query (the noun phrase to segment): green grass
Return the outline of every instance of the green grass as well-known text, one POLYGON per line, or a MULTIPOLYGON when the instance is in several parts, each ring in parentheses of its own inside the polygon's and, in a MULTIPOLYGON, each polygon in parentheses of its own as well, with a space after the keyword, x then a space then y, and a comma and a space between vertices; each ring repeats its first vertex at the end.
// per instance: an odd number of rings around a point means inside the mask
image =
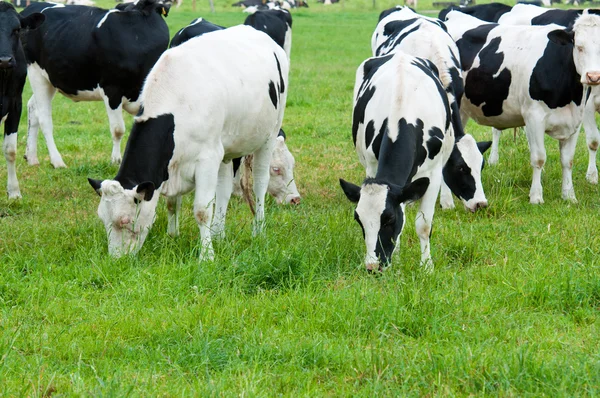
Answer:
MULTIPOLYGON (((18 174, 24 199, 17 202, 6 200, 6 165, 0 161, 0 396, 94 395, 107 396, 403 396, 407 395, 600 396, 600 283, 599 188, 584 181, 588 154, 581 134, 573 174, 579 204, 565 203, 560 197, 560 167, 557 142, 547 138, 548 161, 543 176, 546 204, 534 207, 527 202, 531 176, 526 138, 506 131, 501 140, 500 166, 484 169, 484 183, 490 207, 473 215, 461 209, 436 212, 432 239, 435 273, 428 275, 419 270, 419 246, 414 229, 415 207, 410 208, 408 224, 392 267, 380 277, 369 276, 363 268, 364 242, 352 215, 353 209, 337 185, 339 176, 358 183, 364 175, 351 142, 351 100, 355 69, 370 53, 370 37, 380 10, 393 4, 377 2, 378 9, 348 0, 345 4, 328 7, 311 3, 311 9, 295 11, 289 98, 284 124, 290 149, 296 157, 296 178, 304 202, 297 209, 268 203, 266 235, 251 238, 251 213, 239 198, 232 199, 225 240, 216 244, 216 262, 198 264, 198 231, 191 209, 191 196, 184 199, 180 238, 168 237, 165 206, 160 204, 156 223, 138 256, 115 260, 108 257, 104 228, 95 213, 99 200, 85 178, 111 178, 117 171, 110 163, 111 140, 102 103, 73 103, 59 96, 54 101, 55 137, 68 169, 53 170, 40 137, 40 167, 29 167, 23 159, 27 121, 25 112, 20 126, 18 174)), ((187 0, 180 10, 173 9, 168 19, 172 34, 198 15, 227 26, 243 22, 245 15, 219 2, 214 16, 200 2, 196 14, 187 0)), ((490 139, 490 130, 471 123, 467 129, 480 139, 490 139)), ((24 101, 32 94, 27 85, 24 101)))

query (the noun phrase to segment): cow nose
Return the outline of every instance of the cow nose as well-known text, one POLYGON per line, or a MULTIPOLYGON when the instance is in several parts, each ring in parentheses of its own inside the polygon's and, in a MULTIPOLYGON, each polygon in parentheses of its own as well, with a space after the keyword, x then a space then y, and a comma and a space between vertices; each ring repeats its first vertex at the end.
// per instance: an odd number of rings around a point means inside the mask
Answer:
POLYGON ((587 84, 593 85, 597 85, 600 84, 600 72, 587 72, 586 75, 587 80, 587 84))
POLYGON ((0 57, 0 68, 3 69, 7 69, 11 67, 12 67, 12 57, 0 57))
POLYGON ((488 207, 488 203, 487 201, 484 201, 477 203, 476 207, 477 209, 484 208, 488 207))
POLYGON ((298 195, 297 197, 293 197, 290 201, 290 204, 297 205, 299 205, 301 201, 301 199, 298 195))

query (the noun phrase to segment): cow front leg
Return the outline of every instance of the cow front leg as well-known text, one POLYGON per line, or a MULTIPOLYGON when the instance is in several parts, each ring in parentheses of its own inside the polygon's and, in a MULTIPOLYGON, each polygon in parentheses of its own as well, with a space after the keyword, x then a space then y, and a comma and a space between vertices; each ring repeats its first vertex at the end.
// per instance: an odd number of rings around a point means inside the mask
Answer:
POLYGON ((499 158, 499 144, 500 136, 502 131, 495 128, 492 128, 492 144, 489 157, 488 158, 488 162, 490 165, 494 165, 498 164, 499 158))
POLYGON ((232 161, 228 163, 221 163, 219 170, 216 194, 216 199, 215 214, 212 225, 212 234, 215 239, 221 239, 225 237, 225 223, 228 204, 233 190, 233 166, 232 161))
POLYGON ((8 176, 7 185, 8 199, 18 199, 22 197, 20 191, 19 185, 16 173, 16 166, 15 164, 16 160, 17 138, 17 133, 16 132, 9 134, 5 133, 3 146, 5 158, 7 163, 7 172, 8 176))
POLYGON ((583 125, 585 130, 589 156, 588 167, 586 174, 586 179, 593 184, 598 184, 598 172, 596 164, 596 155, 600 140, 600 133, 597 126, 595 118, 596 113, 595 98, 593 97, 588 99, 584 110, 583 121, 583 125))
POLYGON ((419 210, 416 216, 415 224, 416 228, 416 232, 420 240, 421 252, 421 264, 427 272, 433 271, 433 262, 431 258, 430 245, 430 239, 432 228, 432 223, 435 210, 435 206, 442 182, 442 171, 441 168, 439 170, 434 172, 430 177, 430 183, 424 195, 421 199, 419 210))
POLYGON ((219 168, 223 158, 223 148, 221 147, 212 150, 206 149, 206 155, 198 161, 195 168, 195 185, 194 214, 199 227, 201 244, 199 256, 199 261, 210 261, 214 260, 214 251, 211 236, 211 225, 213 217, 213 205, 217 188, 219 168))
POLYGON ((39 164, 37 157, 37 135, 38 127, 40 127, 44 136, 50 157, 51 164, 56 168, 66 167, 56 146, 53 136, 52 103, 56 90, 41 72, 38 67, 29 66, 28 69, 28 76, 33 93, 33 97, 28 104, 28 110, 34 109, 33 116, 38 118, 29 120, 30 126, 28 130, 28 140, 26 154, 28 162, 32 165, 39 164), (31 108, 29 104, 33 104, 31 108))
POLYGON ((39 120, 37 114, 37 110, 35 105, 36 101, 33 95, 29 100, 27 105, 28 109, 28 128, 26 149, 24 157, 28 162, 29 165, 39 165, 39 161, 37 153, 37 144, 39 129, 39 120))
POLYGON ((572 171, 574 155, 579 132, 578 128, 573 135, 567 139, 559 141, 560 154, 562 169, 562 199, 572 201, 570 202, 576 203, 577 201, 573 185, 572 176, 572 171))
POLYGON ((443 210, 454 209, 455 207, 454 201, 451 190, 450 189, 447 185, 443 179, 442 180, 441 184, 440 197, 440 205, 443 210))
POLYGON ((267 143, 254 153, 253 166, 253 189, 256 200, 256 211, 253 229, 253 235, 255 236, 263 232, 264 226, 264 209, 265 197, 268 187, 270 175, 270 163, 274 146, 274 142, 275 138, 273 137, 267 141, 267 143))
POLYGON ((111 162, 114 164, 120 164, 122 159, 120 149, 120 143, 122 138, 125 133, 125 126, 122 111, 122 103, 119 103, 114 110, 110 103, 111 102, 107 96, 103 96, 106 110, 108 116, 113 145, 111 156, 111 162))
POLYGON ((167 197, 166 200, 167 204, 168 220, 168 227, 167 231, 170 236, 175 237, 179 235, 179 215, 182 201, 182 197, 179 195, 177 196, 167 197))
POLYGON ((532 182, 529 195, 531 204, 543 204, 543 190, 541 180, 541 175, 546 159, 546 153, 544 143, 544 127, 538 123, 527 123, 526 128, 526 133, 530 151, 530 163, 533 169, 532 182))

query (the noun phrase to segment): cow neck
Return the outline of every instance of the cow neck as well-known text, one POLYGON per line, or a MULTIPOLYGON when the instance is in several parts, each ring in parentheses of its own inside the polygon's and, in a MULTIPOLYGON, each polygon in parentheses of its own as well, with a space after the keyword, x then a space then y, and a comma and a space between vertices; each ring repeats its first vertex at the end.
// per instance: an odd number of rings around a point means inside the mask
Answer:
POLYGON ((383 137, 379 157, 378 168, 375 179, 396 185, 401 188, 405 187, 416 172, 417 167, 419 163, 418 160, 422 155, 424 161, 425 154, 419 153, 425 151, 422 145, 423 123, 419 118, 415 125, 409 124, 403 117, 398 123, 398 137, 393 142, 388 129, 383 137))
POLYGON ((126 189, 130 189, 144 182, 151 181, 157 190, 164 181, 168 180, 168 166, 174 152, 174 118, 172 114, 166 114, 140 122, 135 122, 126 147, 121 166, 115 179, 126 189))

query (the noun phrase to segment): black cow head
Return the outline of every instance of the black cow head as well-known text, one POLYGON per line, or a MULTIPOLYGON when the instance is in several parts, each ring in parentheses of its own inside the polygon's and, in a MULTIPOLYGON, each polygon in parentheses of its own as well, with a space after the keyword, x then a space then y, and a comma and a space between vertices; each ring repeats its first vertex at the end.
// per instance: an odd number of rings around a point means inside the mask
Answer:
POLYGON ((118 4, 115 8, 121 11, 139 11, 146 15, 149 15, 153 12, 155 12, 166 17, 167 17, 171 6, 171 2, 164 2, 161 0, 139 0, 136 2, 128 3, 124 3, 118 4))
POLYGON ((0 2, 0 69, 5 70, 12 68, 16 65, 16 55, 19 50, 20 45, 20 30, 24 28, 35 29, 45 21, 45 15, 38 13, 34 13, 26 17, 22 17, 9 2, 0 2))

